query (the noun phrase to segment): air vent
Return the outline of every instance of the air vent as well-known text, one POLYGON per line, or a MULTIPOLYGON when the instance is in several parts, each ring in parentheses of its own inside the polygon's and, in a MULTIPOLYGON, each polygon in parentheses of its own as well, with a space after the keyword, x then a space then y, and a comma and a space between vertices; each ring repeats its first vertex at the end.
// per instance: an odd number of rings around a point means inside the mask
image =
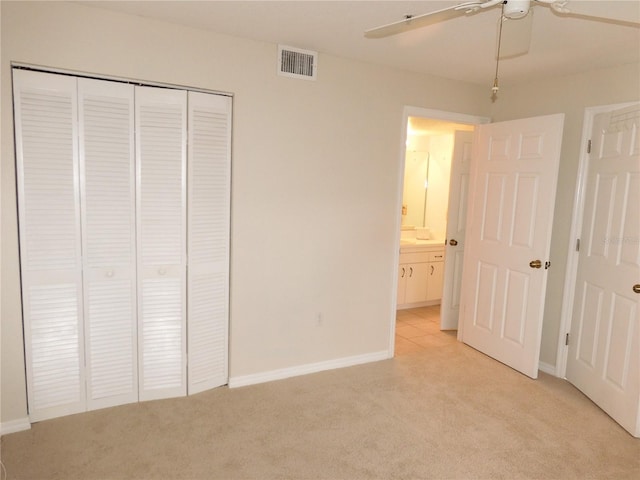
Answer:
POLYGON ((312 80, 316 80, 317 64, 317 52, 279 45, 278 50, 278 74, 284 76, 312 80))

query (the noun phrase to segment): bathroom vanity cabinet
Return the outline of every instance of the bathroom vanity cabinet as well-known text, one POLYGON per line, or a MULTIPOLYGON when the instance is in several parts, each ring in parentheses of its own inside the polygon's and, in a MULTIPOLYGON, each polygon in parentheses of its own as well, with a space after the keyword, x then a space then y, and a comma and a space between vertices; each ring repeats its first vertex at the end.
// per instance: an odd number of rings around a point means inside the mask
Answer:
POLYGON ((420 240, 401 245, 398 275, 397 308, 402 309, 439 304, 442 295, 444 264, 444 246, 442 242, 427 241, 421 242, 420 240))

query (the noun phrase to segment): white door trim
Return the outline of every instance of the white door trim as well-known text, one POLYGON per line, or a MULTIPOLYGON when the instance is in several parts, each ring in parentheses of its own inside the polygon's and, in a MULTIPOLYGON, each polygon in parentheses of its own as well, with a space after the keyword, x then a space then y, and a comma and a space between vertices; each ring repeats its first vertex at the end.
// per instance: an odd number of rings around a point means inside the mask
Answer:
POLYGON ((389 341, 389 358, 394 357, 395 345, 396 301, 397 297, 398 277, 398 270, 400 247, 400 234, 402 221, 401 208, 402 210, 404 174, 406 150, 407 130, 407 121, 410 116, 429 118, 456 123, 475 125, 490 123, 491 119, 488 117, 430 109, 419 107, 405 105, 403 109, 399 150, 398 158, 397 185, 395 233, 394 250, 392 259, 394 267, 393 272, 392 297, 389 326, 390 330, 389 341))
POLYGON ((567 253, 567 261, 558 340, 556 357, 555 376, 562 378, 566 378, 566 372, 568 349, 566 342, 566 336, 570 330, 573 311, 573 307, 578 265, 578 252, 575 247, 582 229, 585 198, 585 189, 588 171, 589 156, 588 146, 595 116, 602 113, 630 106, 638 102, 628 102, 626 103, 589 107, 585 109, 582 135, 573 210, 567 253))

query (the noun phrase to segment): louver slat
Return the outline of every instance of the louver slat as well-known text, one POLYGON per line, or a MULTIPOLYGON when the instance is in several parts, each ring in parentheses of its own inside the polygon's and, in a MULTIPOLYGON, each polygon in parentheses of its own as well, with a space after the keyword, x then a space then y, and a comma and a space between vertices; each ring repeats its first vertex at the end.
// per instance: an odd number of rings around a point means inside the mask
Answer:
POLYGON ((228 375, 227 360, 228 316, 230 180, 230 152, 231 98, 189 92, 189 224, 189 275, 188 279, 189 331, 189 394, 195 393, 227 383, 228 375))
POLYGON ((19 208, 25 350, 30 421, 36 421, 81 411, 85 409, 83 358, 83 330, 82 321, 80 224, 78 200, 77 99, 75 78, 23 71, 14 71, 14 100, 19 208))
POLYGON ((137 350, 135 276, 135 224, 134 106, 134 86, 99 80, 78 79, 82 193, 81 197, 83 221, 85 326, 86 330, 87 400, 89 410, 133 402, 138 400, 137 375, 137 350))
POLYGON ((136 147, 138 194, 137 200, 138 244, 138 281, 139 303, 138 311, 139 379, 139 396, 141 400, 172 397, 186 394, 186 199, 186 92, 148 87, 136 87, 136 147))

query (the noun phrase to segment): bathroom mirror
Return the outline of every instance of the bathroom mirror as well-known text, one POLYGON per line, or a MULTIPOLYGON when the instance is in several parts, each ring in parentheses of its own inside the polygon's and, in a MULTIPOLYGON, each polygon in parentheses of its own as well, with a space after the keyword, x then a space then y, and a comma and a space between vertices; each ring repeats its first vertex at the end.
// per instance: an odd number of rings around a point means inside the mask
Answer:
POLYGON ((427 221, 426 214, 428 203, 429 167, 429 152, 425 150, 407 150, 405 161, 405 172, 403 194, 403 226, 424 227, 428 226, 427 221))
POLYGON ((456 124, 444 121, 418 117, 409 117, 407 127, 406 150, 403 195, 402 227, 428 228, 431 232, 431 238, 444 239, 446 229, 451 162, 454 140, 454 131, 459 130, 473 130, 473 126, 456 124))

